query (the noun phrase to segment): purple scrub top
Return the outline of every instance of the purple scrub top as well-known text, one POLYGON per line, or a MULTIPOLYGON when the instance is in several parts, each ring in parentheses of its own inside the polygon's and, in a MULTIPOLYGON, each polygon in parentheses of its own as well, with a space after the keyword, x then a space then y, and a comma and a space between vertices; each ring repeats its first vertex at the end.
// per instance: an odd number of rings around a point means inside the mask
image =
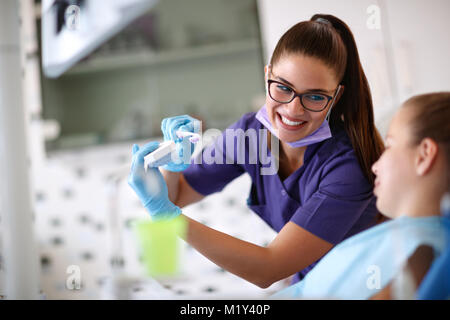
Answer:
MULTIPOLYGON (((331 138, 318 143, 307 146, 302 166, 282 181, 278 174, 262 175, 260 169, 270 167, 265 159, 259 159, 260 146, 270 156, 267 144, 258 143, 264 138, 257 135, 257 145, 248 143, 250 139, 246 139, 244 145, 234 138, 232 156, 226 150, 227 143, 232 144, 224 135, 240 129, 244 132, 251 128, 256 132, 264 127, 255 117, 255 112, 245 114, 221 134, 214 144, 204 149, 183 173, 189 185, 199 193, 205 196, 222 190, 228 183, 245 172, 250 175, 252 182, 247 201, 247 205, 276 232, 280 231, 286 223, 290 221, 332 244, 337 244, 349 237, 373 225, 376 219, 377 211, 371 185, 362 172, 348 136, 343 128, 336 130, 331 138), (211 155, 223 159, 222 163, 211 163, 211 155), (259 161, 252 161, 251 151, 255 150, 259 161), (237 161, 238 154, 245 153, 245 161, 237 161)), ((318 261, 295 274, 292 283, 300 281, 314 266, 318 261)))

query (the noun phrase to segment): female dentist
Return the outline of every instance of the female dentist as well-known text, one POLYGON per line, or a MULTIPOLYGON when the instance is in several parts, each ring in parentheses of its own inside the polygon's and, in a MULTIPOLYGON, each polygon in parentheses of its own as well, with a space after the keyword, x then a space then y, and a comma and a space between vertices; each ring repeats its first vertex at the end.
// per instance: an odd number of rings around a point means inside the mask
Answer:
MULTIPOLYGON (((332 247, 347 238, 375 224, 378 215, 372 190, 374 179, 371 167, 383 151, 383 142, 374 125, 371 95, 352 33, 344 22, 331 15, 314 15, 311 19, 294 25, 280 39, 273 53, 269 66, 265 66, 266 104, 256 113, 247 113, 227 129, 215 143, 200 154, 201 160, 208 156, 221 157, 221 163, 206 161, 176 164, 172 162, 164 166, 163 176, 157 167, 146 172, 157 177, 159 191, 153 193, 146 184, 143 169, 144 157, 158 147, 158 142, 151 142, 141 148, 134 144, 132 166, 128 182, 135 191, 153 219, 171 218, 181 214, 181 208, 222 189, 232 180, 245 172, 250 175, 252 182, 248 203, 249 207, 278 233, 272 242, 265 247, 246 242, 210 228, 187 217, 188 227, 185 240, 206 257, 228 271, 265 289, 275 282, 293 275, 292 284, 301 280, 332 247), (234 137, 234 155, 223 153, 230 141, 226 136, 240 130, 246 132, 250 129, 268 129, 269 133, 266 138, 258 137, 258 146, 267 146, 262 140, 277 138, 280 143, 278 173, 261 175, 264 163, 236 163, 236 158, 245 153, 245 159, 250 158, 253 146, 249 144, 239 148, 234 137)), ((179 130, 194 131, 195 121, 187 115, 163 119, 162 126, 165 140, 174 139, 179 146, 186 146, 185 138, 181 144, 175 133, 179 130)), ((180 154, 189 152, 189 148, 180 148, 180 154)), ((265 147, 267 153, 276 152, 265 147)))

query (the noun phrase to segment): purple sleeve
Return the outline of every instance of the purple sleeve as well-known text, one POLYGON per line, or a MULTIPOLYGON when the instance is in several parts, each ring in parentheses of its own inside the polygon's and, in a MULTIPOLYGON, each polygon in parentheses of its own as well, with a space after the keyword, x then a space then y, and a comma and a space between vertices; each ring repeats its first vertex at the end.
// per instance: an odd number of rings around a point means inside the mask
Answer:
MULTIPOLYGON (((373 198, 372 187, 364 176, 356 158, 353 152, 350 152, 345 155, 332 159, 328 164, 324 166, 323 174, 317 191, 300 207, 296 211, 292 217, 291 221, 319 237, 333 244, 337 244, 343 240, 345 236, 367 210, 373 198)), ((367 214, 373 215, 375 212, 367 212, 367 214)), ((372 207, 368 209, 374 211, 372 207)))
POLYGON ((220 191, 230 182, 245 172, 244 166, 236 163, 236 140, 232 149, 227 151, 226 144, 227 140, 224 134, 229 130, 241 129, 246 131, 246 122, 251 114, 247 114, 226 129, 221 134, 212 145, 207 147, 198 155, 197 159, 192 159, 191 164, 183 173, 184 177, 190 186, 199 193, 205 196, 220 191))

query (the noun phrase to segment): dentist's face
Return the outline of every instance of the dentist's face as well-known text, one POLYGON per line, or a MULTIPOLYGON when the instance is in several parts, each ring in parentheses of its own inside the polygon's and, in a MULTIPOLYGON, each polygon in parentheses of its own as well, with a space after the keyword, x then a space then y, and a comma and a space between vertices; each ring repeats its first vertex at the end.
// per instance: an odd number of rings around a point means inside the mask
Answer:
POLYGON ((374 193, 377 197, 377 208, 386 216, 393 218, 405 213, 399 212, 403 202, 407 201, 410 194, 410 188, 417 182, 414 177, 416 176, 414 163, 415 153, 415 147, 411 145, 410 140, 411 133, 408 124, 410 117, 410 111, 402 107, 393 118, 391 122, 385 142, 385 150, 376 163, 372 166, 372 170, 376 176, 375 182, 374 193))
MULTIPOLYGON (((335 72, 321 61, 315 58, 297 54, 282 56, 266 73, 266 78, 280 82, 287 87, 300 94, 305 93, 319 93, 333 96, 339 83, 335 76, 335 72)), ((304 138, 318 129, 323 122, 331 105, 331 100, 326 109, 320 112, 314 112, 304 109, 298 97, 286 104, 275 101, 267 93, 266 98, 266 103, 267 113, 273 127, 278 130, 278 138, 283 142, 292 142, 304 138)))

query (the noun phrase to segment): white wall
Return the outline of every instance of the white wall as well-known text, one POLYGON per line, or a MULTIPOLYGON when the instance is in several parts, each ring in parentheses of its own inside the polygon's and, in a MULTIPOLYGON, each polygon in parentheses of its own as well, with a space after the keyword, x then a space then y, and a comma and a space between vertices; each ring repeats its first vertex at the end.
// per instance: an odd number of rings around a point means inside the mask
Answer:
POLYGON ((423 0, 386 0, 390 26, 394 42, 395 57, 399 76, 399 87, 401 96, 441 90, 450 90, 450 43, 448 34, 450 30, 450 20, 448 16, 450 12, 450 0, 433 0, 429 1, 423 0))
POLYGON ((390 118, 401 102, 415 94, 433 91, 450 90, 450 63, 449 59, 450 45, 447 34, 450 29, 450 20, 446 17, 450 11, 450 0, 357 0, 341 0, 337 1, 327 0, 308 1, 304 0, 258 0, 261 29, 266 63, 270 58, 271 54, 280 36, 290 27, 299 21, 308 20, 316 13, 334 14, 348 24, 356 39, 362 63, 370 84, 373 96, 376 122, 381 132, 385 133, 390 118), (368 25, 373 17, 373 5, 379 6, 381 27, 378 29, 370 29, 368 25))

